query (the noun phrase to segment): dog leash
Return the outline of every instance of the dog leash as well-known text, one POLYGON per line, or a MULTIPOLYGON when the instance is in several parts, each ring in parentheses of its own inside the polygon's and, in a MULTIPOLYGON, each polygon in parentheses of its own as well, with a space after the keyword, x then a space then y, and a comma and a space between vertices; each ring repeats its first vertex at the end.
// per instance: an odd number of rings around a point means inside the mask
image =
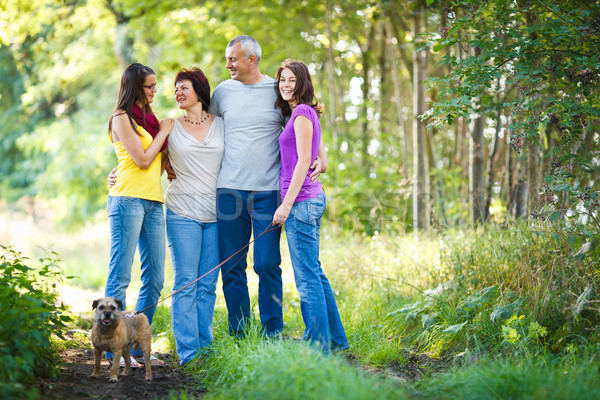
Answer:
POLYGON ((180 289, 174 292, 168 296, 149 306, 143 309, 127 315, 123 316, 125 318, 131 318, 136 316, 166 300, 181 291, 192 285, 200 280, 215 270, 219 268, 238 254, 263 235, 267 233, 275 230, 280 228, 282 226, 275 225, 271 222, 264 231, 252 240, 226 259, 210 270, 201 276, 180 289))

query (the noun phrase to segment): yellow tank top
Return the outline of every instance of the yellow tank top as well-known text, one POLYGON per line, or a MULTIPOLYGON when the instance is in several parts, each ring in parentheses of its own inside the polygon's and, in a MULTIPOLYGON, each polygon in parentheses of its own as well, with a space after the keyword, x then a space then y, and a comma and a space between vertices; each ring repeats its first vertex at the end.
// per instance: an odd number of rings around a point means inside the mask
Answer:
MULTIPOLYGON (((113 142, 112 135, 109 130, 109 140, 113 143, 118 160, 117 175, 117 181, 115 185, 109 189, 109 195, 117 197, 124 196, 132 197, 155 201, 163 203, 164 199, 161 182, 161 153, 156 157, 148 169, 143 169, 138 167, 121 142, 113 142)), ((152 143, 153 138, 146 130, 136 125, 141 135, 139 136, 144 150, 152 143)))

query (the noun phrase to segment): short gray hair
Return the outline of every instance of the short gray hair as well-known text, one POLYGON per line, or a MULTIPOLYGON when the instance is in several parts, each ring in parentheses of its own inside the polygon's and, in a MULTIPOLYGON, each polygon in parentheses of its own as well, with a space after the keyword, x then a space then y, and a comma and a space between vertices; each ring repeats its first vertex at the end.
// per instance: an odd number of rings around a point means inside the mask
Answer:
POLYGON ((261 50, 260 46, 256 40, 252 37, 247 35, 239 35, 230 41, 227 46, 228 48, 233 46, 237 43, 240 43, 241 47, 244 51, 247 58, 252 55, 256 55, 256 62, 258 63, 261 57, 261 50))

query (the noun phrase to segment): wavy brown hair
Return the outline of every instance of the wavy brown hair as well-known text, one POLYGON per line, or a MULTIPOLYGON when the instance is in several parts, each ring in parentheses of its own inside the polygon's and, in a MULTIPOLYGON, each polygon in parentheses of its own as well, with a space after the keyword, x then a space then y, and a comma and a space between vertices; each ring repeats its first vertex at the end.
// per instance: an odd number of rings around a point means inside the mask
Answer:
POLYGON ((131 126, 135 132, 138 132, 132 114, 132 106, 141 99, 145 100, 142 108, 145 120, 145 114, 153 112, 147 100, 143 85, 149 75, 155 75, 155 72, 150 68, 138 63, 133 63, 128 66, 122 75, 119 92, 115 109, 109 121, 109 132, 112 131, 112 120, 114 116, 126 113, 130 122, 131 126))
POLYGON ((277 70, 275 82, 275 88, 277 99, 274 106, 281 108, 283 115, 287 117, 291 115, 291 109, 288 102, 282 98, 279 88, 279 83, 282 71, 287 68, 296 76, 296 82, 293 97, 297 104, 306 104, 313 108, 319 116, 323 113, 324 105, 316 101, 311 77, 307 65, 302 61, 287 59, 282 64, 277 70))

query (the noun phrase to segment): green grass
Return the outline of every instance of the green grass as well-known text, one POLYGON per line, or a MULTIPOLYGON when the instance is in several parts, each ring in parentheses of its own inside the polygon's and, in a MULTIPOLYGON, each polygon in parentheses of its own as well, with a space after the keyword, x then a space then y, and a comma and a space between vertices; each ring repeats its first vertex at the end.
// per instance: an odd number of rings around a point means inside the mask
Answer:
POLYGON ((202 365, 205 374, 204 381, 209 390, 208 398, 221 399, 239 398, 263 400, 268 398, 289 399, 360 399, 371 398, 386 399, 397 398, 403 393, 401 389, 377 377, 368 374, 348 364, 343 355, 326 355, 310 347, 307 343, 291 340, 264 340, 256 328, 242 340, 237 340, 228 336, 222 337, 215 343, 214 350, 202 365))
POLYGON ((484 360, 463 368, 456 368, 449 372, 432 378, 425 379, 415 384, 415 398, 450 400, 459 398, 468 400, 493 399, 596 399, 600 398, 600 375, 598 371, 600 364, 594 357, 579 360, 575 363, 571 363, 552 357, 546 356, 533 361, 520 358, 513 358, 491 361, 484 360))

